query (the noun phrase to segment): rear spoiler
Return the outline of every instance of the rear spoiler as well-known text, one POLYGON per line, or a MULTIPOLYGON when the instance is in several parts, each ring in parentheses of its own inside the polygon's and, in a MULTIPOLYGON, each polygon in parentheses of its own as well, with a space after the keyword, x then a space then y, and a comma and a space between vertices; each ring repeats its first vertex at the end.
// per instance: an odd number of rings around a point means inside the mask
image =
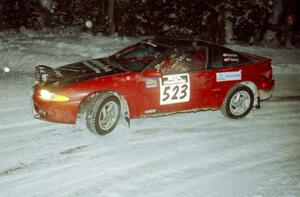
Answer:
POLYGON ((257 55, 247 53, 239 52, 241 54, 247 58, 253 63, 264 62, 271 62, 272 60, 272 59, 265 57, 264 57, 257 55))
POLYGON ((61 76, 62 78, 62 76, 59 71, 55 70, 55 69, 48 66, 42 65, 37 65, 35 69, 35 74, 36 82, 39 83, 46 83, 58 81, 61 76))

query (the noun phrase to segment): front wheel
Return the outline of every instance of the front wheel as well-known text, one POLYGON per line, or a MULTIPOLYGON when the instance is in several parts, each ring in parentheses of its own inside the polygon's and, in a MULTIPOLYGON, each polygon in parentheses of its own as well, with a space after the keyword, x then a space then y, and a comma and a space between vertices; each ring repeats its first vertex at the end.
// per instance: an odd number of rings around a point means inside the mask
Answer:
POLYGON ((87 126, 91 131, 101 135, 104 135, 110 133, 116 126, 119 120, 120 116, 120 103, 119 99, 114 96, 105 97, 102 95, 98 95, 90 105, 88 111, 87 109, 86 120, 87 126))
POLYGON ((244 117, 251 111, 253 104, 254 100, 254 96, 252 91, 249 87, 241 85, 234 89, 230 91, 224 100, 221 109, 222 114, 227 117, 235 119, 239 119, 244 117))

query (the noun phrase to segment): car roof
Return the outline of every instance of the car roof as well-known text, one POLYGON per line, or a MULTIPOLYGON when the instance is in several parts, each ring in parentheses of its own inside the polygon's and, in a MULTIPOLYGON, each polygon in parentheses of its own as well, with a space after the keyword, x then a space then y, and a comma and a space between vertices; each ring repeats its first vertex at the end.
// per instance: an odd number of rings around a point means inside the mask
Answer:
MULTIPOLYGON (((216 44, 205 41, 200 40, 196 39, 177 38, 169 37, 155 37, 155 38, 148 40, 150 39, 146 40, 149 42, 150 41, 154 44, 161 45, 170 48, 176 48, 193 46, 197 45, 198 46, 211 46, 218 47, 216 44)), ((219 46, 219 47, 223 47, 221 46, 219 46)))

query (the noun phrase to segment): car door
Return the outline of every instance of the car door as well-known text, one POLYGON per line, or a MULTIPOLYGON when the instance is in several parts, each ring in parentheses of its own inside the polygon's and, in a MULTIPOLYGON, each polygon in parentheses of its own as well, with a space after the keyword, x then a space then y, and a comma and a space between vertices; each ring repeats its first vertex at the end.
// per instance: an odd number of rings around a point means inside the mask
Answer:
POLYGON ((141 101, 140 105, 141 113, 145 115, 152 114, 160 114, 194 109, 204 107, 207 100, 206 95, 210 85, 209 81, 209 77, 205 71, 205 67, 207 63, 207 52, 206 48, 186 48, 177 50, 171 52, 162 59, 154 68, 146 70, 141 74, 140 85, 140 91, 141 101))
POLYGON ((211 99, 212 95, 211 86, 212 88, 213 80, 213 73, 212 71, 207 69, 209 61, 209 51, 207 47, 200 47, 196 50, 191 50, 187 51, 187 54, 190 59, 193 63, 192 62, 192 67, 190 72, 191 88, 191 97, 190 104, 191 108, 196 109, 208 108, 207 107, 208 101, 211 99))

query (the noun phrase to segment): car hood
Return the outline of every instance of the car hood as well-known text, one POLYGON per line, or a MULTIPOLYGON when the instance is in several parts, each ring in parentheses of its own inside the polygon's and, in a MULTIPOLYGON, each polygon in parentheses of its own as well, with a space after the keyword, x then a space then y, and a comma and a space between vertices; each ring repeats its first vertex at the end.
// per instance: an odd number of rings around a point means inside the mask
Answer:
POLYGON ((114 66, 110 63, 108 59, 104 58, 100 58, 98 59, 94 59, 75 63, 62 66, 56 69, 57 74, 58 72, 59 78, 53 85, 58 86, 63 86, 87 80, 94 78, 108 76, 126 72, 126 70, 116 66, 114 66))

